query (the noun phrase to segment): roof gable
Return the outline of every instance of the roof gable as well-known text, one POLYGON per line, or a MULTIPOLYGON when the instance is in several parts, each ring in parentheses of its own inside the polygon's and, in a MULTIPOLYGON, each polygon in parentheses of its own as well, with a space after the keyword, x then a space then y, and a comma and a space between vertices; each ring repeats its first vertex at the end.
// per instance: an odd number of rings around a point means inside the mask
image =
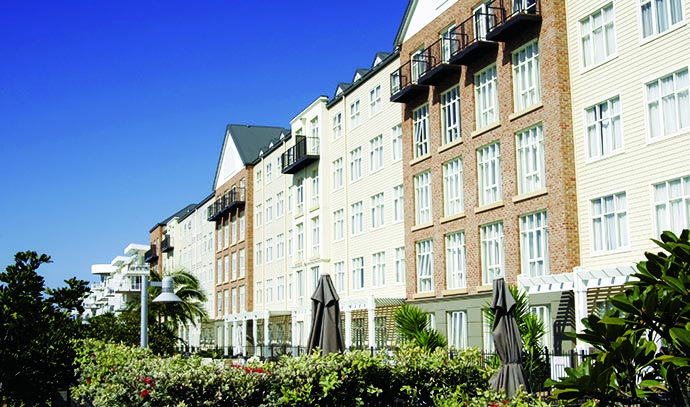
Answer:
POLYGON ((394 49, 399 49, 404 42, 421 30, 438 17, 458 0, 410 0, 395 38, 394 45, 394 49))

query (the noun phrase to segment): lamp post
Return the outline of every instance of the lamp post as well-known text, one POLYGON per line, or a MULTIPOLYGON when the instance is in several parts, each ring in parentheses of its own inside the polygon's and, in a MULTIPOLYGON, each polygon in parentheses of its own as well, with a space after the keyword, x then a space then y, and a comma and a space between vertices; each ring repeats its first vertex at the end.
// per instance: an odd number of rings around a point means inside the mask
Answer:
POLYGON ((169 275, 163 278, 162 282, 149 282, 148 275, 144 275, 142 278, 141 293, 141 300, 140 304, 141 312, 141 333, 140 337, 141 341, 140 346, 144 349, 148 347, 148 290, 149 286, 162 286, 162 293, 153 300, 153 302, 164 302, 177 303, 183 301, 174 293, 173 286, 173 279, 169 275))

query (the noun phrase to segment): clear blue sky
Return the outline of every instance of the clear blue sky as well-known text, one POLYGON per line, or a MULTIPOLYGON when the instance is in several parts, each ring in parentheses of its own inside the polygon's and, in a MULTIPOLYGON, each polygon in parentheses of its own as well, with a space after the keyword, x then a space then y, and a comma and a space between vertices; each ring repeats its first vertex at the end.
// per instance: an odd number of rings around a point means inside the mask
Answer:
POLYGON ((226 1, 106 1, 82 0, 54 1, 10 0, 0 2, 0 266, 5 269, 17 251, 33 250, 50 255, 55 263, 40 269, 49 287, 56 287, 71 276, 92 281, 90 264, 109 262, 131 242, 148 243, 148 229, 189 203, 196 203, 210 193, 226 123, 289 126, 289 120, 320 94, 332 95, 338 82, 350 82, 357 67, 369 67, 376 51, 390 51, 408 0, 286 1, 252 2, 226 1))

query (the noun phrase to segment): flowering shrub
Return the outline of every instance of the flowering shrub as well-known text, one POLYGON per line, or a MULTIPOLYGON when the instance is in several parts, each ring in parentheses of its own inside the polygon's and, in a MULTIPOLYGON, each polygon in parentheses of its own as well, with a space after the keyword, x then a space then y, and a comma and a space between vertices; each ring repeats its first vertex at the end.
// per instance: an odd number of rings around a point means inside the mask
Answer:
POLYGON ((551 404, 540 399, 522 392, 518 392, 514 397, 509 398, 504 395, 491 390, 485 390, 474 395, 467 395, 459 386, 452 394, 441 397, 434 397, 436 407, 549 407, 551 404))

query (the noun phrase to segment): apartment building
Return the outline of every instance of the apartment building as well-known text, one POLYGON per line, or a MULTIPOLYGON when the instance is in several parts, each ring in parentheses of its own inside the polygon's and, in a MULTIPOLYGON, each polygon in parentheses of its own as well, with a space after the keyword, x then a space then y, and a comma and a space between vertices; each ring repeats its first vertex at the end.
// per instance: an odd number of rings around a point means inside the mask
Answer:
MULTIPOLYGON (((494 279, 501 276, 514 285, 520 276, 538 279, 570 272, 579 264, 578 221, 572 133, 565 3, 551 0, 483 1, 422 0, 410 1, 394 44, 400 51, 400 69, 391 75, 391 100, 403 104, 403 164, 405 203, 405 246, 407 265, 407 300, 428 311, 436 328, 447 335, 451 347, 477 346, 492 350, 491 329, 483 322, 494 279)), ((542 316, 548 328, 547 347, 558 350, 573 346, 563 334, 572 319, 572 297, 569 292, 539 292, 530 292, 532 311, 542 316)))

